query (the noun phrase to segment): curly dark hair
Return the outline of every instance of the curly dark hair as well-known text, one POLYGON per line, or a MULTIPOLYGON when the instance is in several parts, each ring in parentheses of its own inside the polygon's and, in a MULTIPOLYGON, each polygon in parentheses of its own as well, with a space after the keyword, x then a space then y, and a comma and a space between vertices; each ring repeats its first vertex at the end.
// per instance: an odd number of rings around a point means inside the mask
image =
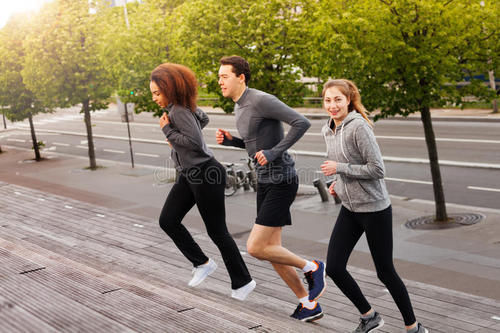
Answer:
POLYGON ((169 63, 164 63, 155 68, 152 72, 150 80, 154 82, 165 96, 168 102, 177 105, 183 106, 194 112, 197 106, 196 102, 198 91, 197 89, 198 85, 196 77, 193 71, 187 67, 179 64, 169 63))

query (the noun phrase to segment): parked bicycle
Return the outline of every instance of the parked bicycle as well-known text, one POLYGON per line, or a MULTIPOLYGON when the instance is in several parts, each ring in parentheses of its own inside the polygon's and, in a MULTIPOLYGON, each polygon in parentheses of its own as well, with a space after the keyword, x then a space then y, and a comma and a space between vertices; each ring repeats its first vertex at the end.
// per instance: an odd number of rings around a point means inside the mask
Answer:
POLYGON ((246 191, 253 189, 253 191, 257 191, 257 180, 255 170, 252 159, 248 157, 245 159, 249 170, 245 172, 240 169, 235 170, 234 163, 227 163, 226 166, 227 177, 225 189, 225 196, 231 196, 235 194, 241 186, 246 191))

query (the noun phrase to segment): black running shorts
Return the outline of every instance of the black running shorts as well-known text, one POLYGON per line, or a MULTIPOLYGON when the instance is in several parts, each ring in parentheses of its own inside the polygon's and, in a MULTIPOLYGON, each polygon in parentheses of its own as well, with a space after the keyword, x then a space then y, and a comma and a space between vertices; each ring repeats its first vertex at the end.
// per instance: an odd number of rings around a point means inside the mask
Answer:
POLYGON ((296 176, 289 180, 281 183, 274 184, 272 183, 258 183, 257 190, 257 217, 255 223, 261 225, 273 227, 280 227, 286 225, 292 225, 291 220, 290 207, 296 196, 298 188, 298 177, 296 176))

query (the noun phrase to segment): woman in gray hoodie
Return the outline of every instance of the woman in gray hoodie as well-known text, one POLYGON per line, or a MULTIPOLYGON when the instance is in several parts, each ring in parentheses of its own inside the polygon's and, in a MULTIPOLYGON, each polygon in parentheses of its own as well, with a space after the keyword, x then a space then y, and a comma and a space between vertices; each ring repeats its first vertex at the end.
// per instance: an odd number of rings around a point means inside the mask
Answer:
POLYGON ((342 206, 330 239, 327 259, 326 272, 340 289, 353 303, 361 313, 360 324, 354 332, 370 332, 382 326, 384 322, 380 315, 372 308, 362 293, 358 285, 346 269, 347 262, 354 247, 363 233, 365 233, 378 276, 392 295, 403 317, 407 331, 411 333, 425 333, 429 331, 416 321, 407 290, 394 268, 392 253, 393 248, 392 231, 392 208, 384 180, 384 166, 380 150, 374 135, 357 87, 350 80, 329 80, 324 86, 322 95, 325 110, 329 113, 330 118, 322 130, 327 147, 327 160, 320 166, 324 175, 336 177, 329 190, 332 195, 336 195, 342 200, 342 206))

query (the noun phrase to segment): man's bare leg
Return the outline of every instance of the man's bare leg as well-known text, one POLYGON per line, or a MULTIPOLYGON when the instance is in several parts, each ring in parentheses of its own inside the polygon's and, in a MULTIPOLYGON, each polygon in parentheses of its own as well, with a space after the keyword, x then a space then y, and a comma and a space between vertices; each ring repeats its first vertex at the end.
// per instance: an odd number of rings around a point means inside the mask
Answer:
POLYGON ((309 295, 297 273, 294 267, 301 269, 306 265, 306 261, 288 250, 281 245, 281 237, 282 227, 269 227, 255 224, 247 241, 247 249, 250 254, 258 259, 270 261, 276 271, 283 280, 296 295, 299 299, 309 295))

